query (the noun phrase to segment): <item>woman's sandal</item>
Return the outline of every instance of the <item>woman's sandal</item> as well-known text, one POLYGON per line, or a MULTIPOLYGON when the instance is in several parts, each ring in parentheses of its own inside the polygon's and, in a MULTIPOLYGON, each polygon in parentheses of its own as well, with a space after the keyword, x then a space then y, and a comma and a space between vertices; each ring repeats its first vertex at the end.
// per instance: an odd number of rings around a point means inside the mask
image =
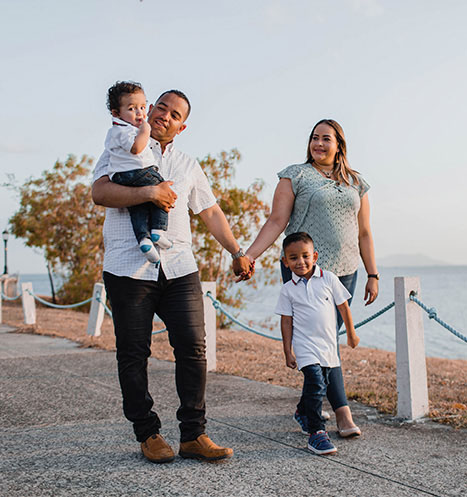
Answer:
POLYGON ((361 435, 361 431, 358 426, 354 426, 354 427, 347 429, 339 429, 339 426, 338 429, 338 433, 341 438, 346 438, 357 437, 361 435))

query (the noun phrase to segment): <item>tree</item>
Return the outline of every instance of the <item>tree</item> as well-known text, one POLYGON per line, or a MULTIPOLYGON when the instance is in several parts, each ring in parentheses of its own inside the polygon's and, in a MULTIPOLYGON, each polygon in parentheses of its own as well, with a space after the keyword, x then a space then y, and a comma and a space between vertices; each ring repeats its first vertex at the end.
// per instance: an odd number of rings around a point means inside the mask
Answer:
POLYGON ((102 227, 105 210, 92 202, 89 176, 92 160, 84 156, 79 161, 71 154, 65 162, 57 161, 51 171, 44 171, 39 179, 28 179, 21 187, 14 187, 19 196, 20 208, 9 220, 14 236, 26 239, 26 246, 44 249, 45 258, 55 272, 60 273, 64 279, 64 283, 58 293, 59 299, 65 303, 73 303, 90 297, 95 282, 101 280, 103 253, 102 227))
MULTIPOLYGON (((200 161, 201 166, 208 178, 214 194, 230 225, 234 235, 240 245, 246 249, 256 236, 268 215, 270 210, 268 205, 259 198, 265 185, 261 180, 257 180, 246 189, 242 189, 234 184, 235 164, 240 161, 241 155, 235 148, 228 152, 221 152, 216 159, 209 155, 200 161)), ((223 303, 236 308, 240 308, 244 302, 242 288, 244 284, 238 285, 233 292, 234 279, 231 267, 231 257, 211 235, 200 218, 191 214, 191 224, 193 236, 193 246, 202 281, 217 281, 217 297, 223 303)), ((274 282, 276 273, 275 266, 279 257, 279 251, 276 245, 274 250, 269 250, 267 254, 260 259, 265 284, 274 282)), ((246 284, 257 286, 257 275, 246 284)), ((225 319, 220 321, 225 324, 225 319)))
MULTIPOLYGON (((92 200, 89 175, 92 161, 84 155, 79 162, 71 154, 65 162, 57 161, 50 171, 44 171, 39 179, 29 179, 21 186, 13 186, 19 197, 20 207, 10 220, 12 232, 15 236, 26 240, 26 245, 43 249, 46 261, 52 266, 53 270, 63 276, 64 283, 57 295, 63 303, 75 303, 91 296, 93 284, 101 279, 103 257, 104 251, 102 233, 105 209, 94 204, 92 200)), ((256 235, 269 212, 269 206, 259 198, 264 186, 262 181, 256 181, 245 190, 234 185, 235 164, 240 160, 240 153, 234 149, 229 152, 221 152, 217 159, 209 155, 199 162, 210 181, 213 192, 226 216, 234 234, 240 245, 246 248, 256 235)), ((243 301, 242 284, 232 291, 234 282, 230 256, 210 234, 199 216, 191 215, 194 253, 199 267, 201 280, 217 282, 217 297, 224 303, 232 307, 241 307, 243 301)), ((265 283, 273 281, 273 266, 278 258, 278 251, 270 251, 260 260, 266 274, 265 283)), ((257 278, 246 283, 256 285, 257 278)))

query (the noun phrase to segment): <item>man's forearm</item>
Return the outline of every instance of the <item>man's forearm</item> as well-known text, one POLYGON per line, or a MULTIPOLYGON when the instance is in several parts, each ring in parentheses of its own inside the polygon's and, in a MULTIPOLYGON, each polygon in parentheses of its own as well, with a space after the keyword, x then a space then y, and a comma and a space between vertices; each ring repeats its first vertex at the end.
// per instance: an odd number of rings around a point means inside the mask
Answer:
POLYGON ((232 254, 238 252, 239 246, 233 235, 226 218, 219 206, 216 203, 214 206, 204 210, 200 214, 200 216, 210 232, 214 237, 226 250, 232 254))
POLYGON ((173 206, 176 200, 176 194, 171 190, 170 186, 173 182, 165 182, 158 185, 150 186, 134 187, 124 186, 111 182, 108 176, 103 176, 94 182, 92 189, 92 197, 94 202, 98 205, 114 208, 124 208, 142 204, 146 202, 152 202, 167 211, 173 206))

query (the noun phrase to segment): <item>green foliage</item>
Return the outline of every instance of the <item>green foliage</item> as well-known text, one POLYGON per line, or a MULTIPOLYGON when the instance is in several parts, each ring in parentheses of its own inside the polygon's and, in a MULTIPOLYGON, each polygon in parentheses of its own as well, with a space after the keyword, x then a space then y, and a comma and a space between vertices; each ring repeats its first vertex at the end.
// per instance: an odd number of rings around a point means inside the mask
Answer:
MULTIPOLYGON (((257 180, 246 189, 242 189, 234 184, 235 166, 240 160, 241 156, 238 150, 234 149, 228 152, 221 152, 216 159, 209 155, 199 162, 208 178, 214 194, 221 208, 225 214, 232 231, 240 246, 246 250, 258 233, 268 215, 270 210, 268 205, 259 198, 265 185, 262 181, 257 180)), ((256 275, 250 281, 240 283, 235 287, 234 277, 231 267, 232 260, 230 254, 224 250, 209 232, 200 217, 191 215, 191 223, 194 251, 202 281, 217 281, 217 298, 228 306, 239 308, 244 304, 242 288, 247 284, 256 286, 257 282, 256 275)), ((265 283, 274 283, 275 266, 279 257, 279 250, 276 246, 275 250, 269 250, 260 260, 265 283)), ((225 324, 225 320, 221 320, 221 324, 225 324)))
MULTIPOLYGON (((65 282, 59 292, 58 297, 62 303, 74 303, 89 297, 95 282, 101 279, 103 255, 102 227, 106 210, 92 202, 89 175, 92 161, 85 156, 79 161, 71 155, 65 162, 57 161, 50 171, 44 171, 39 179, 29 179, 21 186, 13 188, 18 192, 20 207, 10 220, 11 230, 16 237, 24 238, 27 246, 40 248, 55 272, 62 274, 65 282)), ((264 188, 263 181, 256 181, 246 189, 242 189, 234 184, 235 166, 241 158, 239 152, 234 149, 229 152, 222 152, 216 159, 209 155, 200 162, 220 206, 224 212, 235 237, 245 250, 256 236, 269 213, 269 206, 259 198, 264 188)), ((244 302, 242 290, 245 284, 256 286, 256 275, 251 281, 239 283, 233 292, 234 277, 231 267, 231 258, 209 232, 199 216, 194 216, 190 212, 194 251, 202 281, 217 281, 217 297, 228 306, 240 308, 244 302)), ((272 283, 279 252, 277 248, 261 258, 261 265, 266 283, 272 283)))
POLYGON ((10 220, 11 230, 16 237, 24 238, 27 246, 40 248, 55 272, 61 273, 65 282, 57 295, 62 303, 74 303, 89 297, 95 282, 101 279, 103 255, 102 225, 104 220, 105 210, 92 202, 89 176, 92 160, 85 156, 78 162, 75 157, 69 156, 65 162, 57 161, 51 171, 44 171, 39 179, 28 179, 21 187, 15 187, 19 197, 20 207, 10 220))

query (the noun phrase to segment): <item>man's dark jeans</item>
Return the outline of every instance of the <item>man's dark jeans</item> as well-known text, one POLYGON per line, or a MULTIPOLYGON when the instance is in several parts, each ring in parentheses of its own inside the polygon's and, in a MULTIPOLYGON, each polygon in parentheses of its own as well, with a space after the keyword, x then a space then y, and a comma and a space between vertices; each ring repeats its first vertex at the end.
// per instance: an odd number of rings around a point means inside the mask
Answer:
POLYGON ((301 401, 303 401, 304 411, 308 419, 308 428, 310 435, 320 430, 325 430, 325 421, 321 416, 323 397, 325 396, 329 380, 329 373, 332 368, 323 367, 318 364, 314 364, 303 367, 301 370, 304 376, 304 381, 301 401))
MULTIPOLYGON (((201 286, 197 272, 178 278, 167 280, 161 269, 158 282, 116 276, 104 271, 104 281, 111 304, 116 337, 118 372, 123 398, 123 408, 125 416, 132 422, 137 440, 142 442, 152 435, 158 433, 161 426, 160 419, 152 408, 154 403, 148 389, 147 359, 150 355, 153 316, 155 312, 163 320, 167 328, 169 341, 174 350, 175 362, 175 379, 177 391, 181 403, 176 415, 180 423, 181 441, 191 441, 204 433, 205 420, 205 395, 206 373, 204 313, 201 286)), ((153 387, 160 399, 164 389, 158 389, 158 382, 168 381, 164 377, 155 377, 153 387)))
MULTIPOLYGON (((134 233, 137 239, 138 243, 145 238, 150 238, 150 231, 157 229, 166 231, 168 224, 168 213, 151 202, 146 203, 134 206, 128 208, 134 233)), ((164 181, 163 177, 159 174, 157 166, 150 166, 150 167, 117 173, 112 176, 112 182, 122 185, 136 187, 156 185, 164 181)))
MULTIPOLYGON (((348 405, 344 384, 341 366, 330 368, 329 379, 329 384, 327 390, 327 397, 332 407, 333 411, 341 407, 348 405)), ((357 271, 351 274, 339 277, 339 279, 352 296, 348 301, 350 306, 355 291, 357 279, 357 271)), ((292 278, 292 271, 284 265, 281 260, 281 271, 283 282, 284 284, 292 278)), ((337 343, 339 343, 339 330, 343 322, 342 318, 339 312, 337 310, 337 343)), ((300 413, 304 413, 305 408, 301 398, 297 406, 297 408, 300 413)), ((338 353, 340 358, 339 350, 338 346, 338 353)))

